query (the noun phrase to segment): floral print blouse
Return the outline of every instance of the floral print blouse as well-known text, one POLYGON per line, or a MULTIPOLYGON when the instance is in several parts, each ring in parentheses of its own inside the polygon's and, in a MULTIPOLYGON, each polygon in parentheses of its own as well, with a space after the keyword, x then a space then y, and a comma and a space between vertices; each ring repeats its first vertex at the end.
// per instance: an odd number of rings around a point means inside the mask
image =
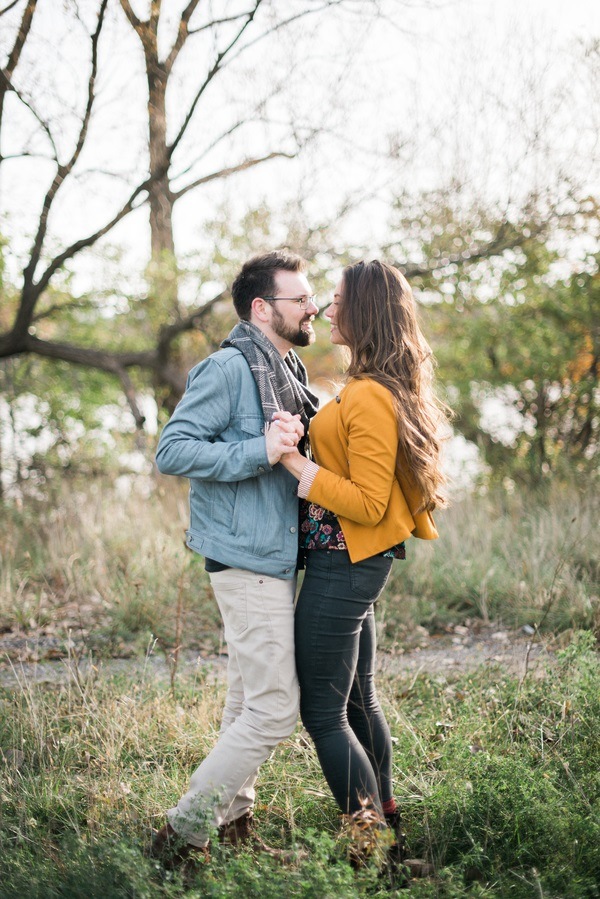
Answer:
MULTIPOLYGON (((335 514, 317 504, 301 499, 300 508, 300 549, 305 550, 347 550, 343 532, 338 519, 335 514)), ((403 542, 382 553, 383 556, 396 559, 405 559, 405 544, 403 542)))

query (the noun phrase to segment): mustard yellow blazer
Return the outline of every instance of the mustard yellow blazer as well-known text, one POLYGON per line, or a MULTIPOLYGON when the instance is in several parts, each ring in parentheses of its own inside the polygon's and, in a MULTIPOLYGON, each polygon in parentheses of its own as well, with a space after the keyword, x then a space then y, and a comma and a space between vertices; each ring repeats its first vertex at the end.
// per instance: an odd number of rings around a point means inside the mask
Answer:
POLYGON ((392 395, 388 389, 371 379, 351 379, 338 397, 325 405, 310 422, 310 437, 313 459, 320 466, 306 498, 335 513, 340 521, 351 561, 357 562, 386 550, 412 536, 434 540, 438 535, 430 512, 416 512, 422 501, 410 483, 410 476, 398 463, 398 428, 392 395))

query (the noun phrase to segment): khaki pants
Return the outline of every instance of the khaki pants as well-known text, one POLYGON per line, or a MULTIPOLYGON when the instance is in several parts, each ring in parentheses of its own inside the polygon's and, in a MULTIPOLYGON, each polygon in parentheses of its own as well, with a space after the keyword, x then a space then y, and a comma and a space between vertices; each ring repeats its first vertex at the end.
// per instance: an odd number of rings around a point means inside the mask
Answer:
POLYGON ((259 768, 279 742, 292 734, 297 720, 299 699, 294 652, 294 600, 296 581, 279 579, 239 569, 227 569, 209 576, 223 620, 229 655, 228 672, 228 688, 221 728, 217 744, 192 775, 188 791, 167 814, 172 827, 191 844, 200 847, 208 842, 208 829, 236 819, 252 808, 255 796, 254 786, 259 768))

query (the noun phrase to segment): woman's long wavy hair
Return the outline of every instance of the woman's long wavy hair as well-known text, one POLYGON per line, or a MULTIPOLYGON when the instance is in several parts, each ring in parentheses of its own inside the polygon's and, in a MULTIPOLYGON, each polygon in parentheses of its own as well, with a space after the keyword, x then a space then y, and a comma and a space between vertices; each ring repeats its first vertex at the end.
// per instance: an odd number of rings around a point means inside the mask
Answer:
POLYGON ((342 278, 342 295, 336 318, 337 327, 347 345, 349 353, 348 377, 371 378, 388 388, 394 397, 398 420, 399 448, 399 462, 423 497, 423 509, 433 510, 447 504, 442 489, 445 480, 440 467, 441 440, 450 417, 450 409, 436 397, 433 384, 434 364, 432 352, 419 327, 416 306, 410 286, 400 271, 388 264, 376 260, 353 264, 345 268, 342 278))

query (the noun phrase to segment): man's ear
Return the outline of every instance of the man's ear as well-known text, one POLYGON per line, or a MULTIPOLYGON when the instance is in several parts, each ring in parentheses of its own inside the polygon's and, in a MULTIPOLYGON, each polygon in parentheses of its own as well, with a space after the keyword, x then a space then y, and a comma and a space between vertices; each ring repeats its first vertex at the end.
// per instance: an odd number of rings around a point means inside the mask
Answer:
POLYGON ((263 323, 268 323, 270 319, 270 314, 268 311, 268 304, 264 299, 257 297, 253 299, 251 306, 251 315, 257 320, 263 323))

